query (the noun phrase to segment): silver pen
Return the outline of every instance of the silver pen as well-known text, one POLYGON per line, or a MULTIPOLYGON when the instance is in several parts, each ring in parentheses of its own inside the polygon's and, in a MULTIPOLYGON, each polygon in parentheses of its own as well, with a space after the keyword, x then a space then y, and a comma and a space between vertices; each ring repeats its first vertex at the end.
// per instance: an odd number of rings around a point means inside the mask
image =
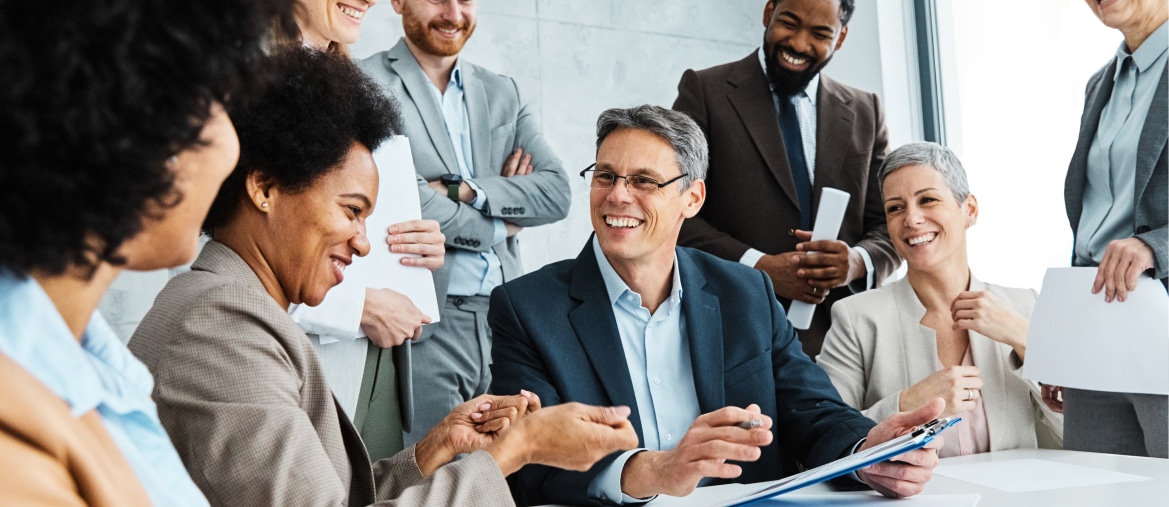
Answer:
POLYGON ((736 426, 748 430, 760 427, 762 426, 762 421, 757 419, 753 420, 744 421, 737 423, 736 426))

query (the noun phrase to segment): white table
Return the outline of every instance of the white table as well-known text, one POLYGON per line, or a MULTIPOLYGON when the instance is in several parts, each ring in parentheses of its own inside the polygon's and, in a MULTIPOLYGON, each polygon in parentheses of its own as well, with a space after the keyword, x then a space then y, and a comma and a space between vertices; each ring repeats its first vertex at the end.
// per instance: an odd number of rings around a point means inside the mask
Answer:
MULTIPOLYGON (((1019 493, 1007 492, 937 475, 926 486, 923 495, 957 494, 975 494, 982 495, 977 507, 1022 506, 1120 506, 1124 507, 1169 506, 1169 460, 1069 451, 1038 449, 1026 449, 987 453, 941 460, 942 465, 1025 459, 1030 458, 1108 470, 1153 478, 1145 481, 1019 493)), ((709 505, 708 498, 720 496, 728 490, 745 492, 752 489, 752 485, 731 484, 701 488, 686 498, 661 497, 648 505, 652 507, 693 506, 709 505)), ((836 491, 829 485, 819 484, 790 493, 779 498, 830 494, 836 491)), ((886 507, 896 507, 896 502, 879 502, 886 507)), ((855 492, 840 492, 839 495, 857 495, 855 492)))

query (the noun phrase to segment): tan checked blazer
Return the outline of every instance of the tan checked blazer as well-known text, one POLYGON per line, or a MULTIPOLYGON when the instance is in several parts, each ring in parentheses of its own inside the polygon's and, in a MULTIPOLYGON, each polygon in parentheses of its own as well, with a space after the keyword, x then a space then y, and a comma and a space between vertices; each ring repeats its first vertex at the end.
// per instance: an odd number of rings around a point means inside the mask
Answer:
POLYGON ((151 502, 133 470, 106 429, 100 415, 94 409, 77 418, 72 415, 68 404, 8 357, 0 354, 0 506, 150 506, 151 502))
POLYGON ((229 248, 212 240, 206 245, 188 273, 172 278, 130 340, 130 350, 147 365, 157 381, 153 395, 162 421, 192 477, 213 505, 283 506, 384 505, 437 506, 460 505, 513 505, 506 483, 492 457, 481 451, 445 466, 424 479, 414 461, 414 447, 371 465, 359 435, 334 400, 309 339, 266 291, 250 267, 229 248))

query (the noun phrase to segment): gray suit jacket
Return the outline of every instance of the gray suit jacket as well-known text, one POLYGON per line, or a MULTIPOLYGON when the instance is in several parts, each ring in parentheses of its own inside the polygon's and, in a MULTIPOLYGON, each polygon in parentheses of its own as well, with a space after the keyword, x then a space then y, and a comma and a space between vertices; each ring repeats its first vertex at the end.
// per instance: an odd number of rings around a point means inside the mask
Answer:
MULTIPOLYGON (((843 400, 872 419, 879 421, 897 413, 900 392, 937 371, 937 349, 935 332, 919 323, 926 311, 906 278, 898 282, 839 301, 831 310, 833 325, 825 339, 818 363, 827 373, 843 400)), ((982 390, 991 450, 1044 447, 1057 449, 1062 441, 1062 416, 1046 410, 1036 384, 1021 377, 1022 363, 1010 347, 974 332, 970 332, 971 353, 984 383, 982 390)), ((1033 290, 1009 288, 984 283, 972 276, 969 290, 991 292, 1016 311, 1029 318, 1037 296, 1033 290)))
MULTIPOLYGON (((1138 143, 1135 192, 1133 235, 1149 245, 1154 253, 1155 267, 1151 275, 1169 287, 1169 194, 1169 111, 1169 66, 1167 66, 1158 85, 1138 143)), ((1114 57, 1111 62, 1091 77, 1087 85, 1084 111, 1082 115, 1079 138, 1065 179, 1065 207, 1073 234, 1077 231, 1082 211, 1083 195, 1087 177, 1087 164, 1089 149, 1094 138, 1103 109, 1111 97, 1116 61, 1114 57)))
MULTIPOLYGON (((493 249, 500 259, 504 282, 522 275, 518 239, 512 237, 497 245, 492 244, 494 231, 492 218, 499 218, 523 227, 539 226, 559 221, 567 215, 571 199, 571 191, 562 165, 543 137, 535 108, 522 98, 514 80, 462 60, 463 80, 470 127, 474 181, 485 193, 488 200, 482 212, 466 204, 454 202, 429 188, 426 182, 438 180, 444 174, 459 172, 457 160, 438 105, 433 96, 430 83, 403 39, 390 50, 377 53, 359 62, 360 67, 400 102, 404 134, 409 138, 418 179, 423 218, 437 220, 446 238, 446 249, 462 249, 485 252, 493 249), (499 175, 504 161, 517 147, 532 155, 533 172, 525 176, 504 178, 499 175)), ((434 274, 440 307, 447 293, 452 264, 448 256, 446 264, 434 274)))
MULTIPOLYGON (((750 247, 769 255, 795 251, 798 240, 790 231, 800 225, 801 212, 770 89, 755 51, 741 60, 699 71, 687 70, 681 79, 673 109, 688 113, 705 132, 711 149, 706 202, 696 217, 684 221, 678 244, 701 249, 728 260, 738 261, 750 247)), ((879 286, 901 263, 889 239, 876 175, 887 153, 888 135, 877 95, 839 84, 821 73, 817 105, 817 147, 812 202, 813 211, 818 205, 822 187, 833 187, 851 194, 838 237, 851 246, 862 246, 870 254, 874 267, 874 286, 879 286)), ((829 307, 853 292, 847 287, 833 289, 815 314, 811 329, 798 332, 806 353, 814 358, 830 325, 829 307)), ((785 308, 791 302, 780 299, 785 308)))
POLYGON ((192 478, 213 505, 367 505, 377 501, 379 505, 510 505, 512 500, 497 464, 482 450, 440 469, 424 479, 415 463, 413 447, 371 465, 358 433, 340 410, 328 386, 310 341, 285 311, 274 302, 249 266, 232 250, 214 241, 207 243, 189 272, 171 279, 131 339, 129 349, 148 366, 156 381, 153 395, 161 419, 192 478))

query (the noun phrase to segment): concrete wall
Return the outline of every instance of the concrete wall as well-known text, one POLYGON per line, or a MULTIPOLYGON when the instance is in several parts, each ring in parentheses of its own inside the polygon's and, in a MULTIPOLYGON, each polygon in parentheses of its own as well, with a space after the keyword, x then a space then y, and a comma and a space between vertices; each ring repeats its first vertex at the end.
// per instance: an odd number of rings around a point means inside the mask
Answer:
MULTIPOLYGON (((461 54, 469 61, 515 78, 523 91, 542 107, 540 115, 546 137, 565 165, 573 188, 573 204, 568 218, 562 222, 521 232, 525 269, 533 270, 547 263, 577 256, 591 230, 588 214, 588 189, 575 174, 594 161, 594 124, 603 109, 649 103, 669 107, 676 96, 676 86, 685 68, 700 69, 740 59, 758 48, 763 36, 762 13, 767 0, 592 0, 581 2, 562 0, 480 0, 478 28, 461 54)), ((884 67, 907 73, 901 20, 904 1, 859 0, 845 44, 824 72, 846 83, 880 94, 890 110, 888 120, 894 146, 913 139, 917 116, 911 107, 914 78, 883 73, 884 67)), ((101 307, 104 313, 127 338, 165 281, 165 273, 129 274, 118 280, 101 307)), ((385 0, 367 14, 361 40, 351 48, 352 55, 360 59, 393 46, 402 35, 401 20, 385 0)))

